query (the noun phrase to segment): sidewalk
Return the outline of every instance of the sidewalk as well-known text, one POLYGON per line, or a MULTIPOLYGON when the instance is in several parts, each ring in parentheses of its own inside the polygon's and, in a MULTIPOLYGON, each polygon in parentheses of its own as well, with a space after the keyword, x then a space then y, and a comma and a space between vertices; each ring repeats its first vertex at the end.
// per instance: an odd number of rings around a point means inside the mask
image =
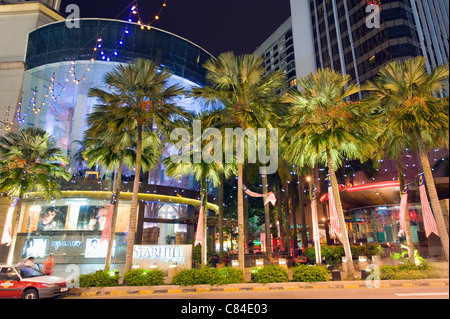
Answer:
MULTIPOLYGON (((252 291, 287 290, 312 289, 370 289, 362 279, 355 281, 332 281, 312 283, 296 282, 276 283, 262 284, 250 283, 234 284, 219 286, 203 285, 189 286, 167 285, 139 287, 122 286, 99 288, 73 288, 68 292, 67 296, 92 296, 90 297, 99 296, 136 295, 163 294, 206 293, 252 291)), ((379 288, 417 287, 442 287, 449 286, 449 278, 444 278, 440 279, 404 280, 379 280, 379 288)))

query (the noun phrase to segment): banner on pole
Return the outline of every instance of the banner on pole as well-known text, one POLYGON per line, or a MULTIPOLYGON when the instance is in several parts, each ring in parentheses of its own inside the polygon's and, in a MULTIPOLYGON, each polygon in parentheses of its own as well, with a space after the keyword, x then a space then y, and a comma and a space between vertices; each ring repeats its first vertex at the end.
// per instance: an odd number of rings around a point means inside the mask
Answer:
POLYGON ((111 238, 111 230, 112 216, 116 199, 116 195, 113 193, 108 210, 107 215, 107 216, 104 227, 102 231, 102 234, 100 242, 107 241, 109 241, 111 238))
POLYGON ((431 233, 435 233, 438 237, 439 235, 435 219, 432 212, 431 208, 429 204, 425 187, 424 178, 424 173, 420 173, 418 177, 419 177, 419 187, 420 197, 422 209, 424 228, 426 237, 428 238, 431 233))
POLYGON ((203 231, 203 217, 204 211, 203 202, 203 196, 202 199, 200 208, 198 221, 196 234, 195 237, 195 241, 194 246, 198 245, 198 244, 202 245, 204 240, 203 231))
POLYGON ((5 220, 2 237, 1 240, 1 244, 6 244, 8 247, 11 243, 12 239, 12 224, 13 214, 16 206, 18 202, 19 198, 15 197, 13 197, 8 208, 5 220))
POLYGON ((340 231, 339 219, 338 218, 336 204, 332 188, 332 184, 330 179, 328 177, 328 193, 329 203, 330 221, 330 225, 329 229, 330 235, 333 238, 337 236, 340 239, 341 236, 340 231))
POLYGON ((274 193, 272 192, 270 192, 266 194, 261 194, 250 191, 244 184, 242 187, 244 192, 248 195, 252 197, 266 197, 264 205, 266 205, 269 201, 274 207, 275 205, 277 200, 274 193))

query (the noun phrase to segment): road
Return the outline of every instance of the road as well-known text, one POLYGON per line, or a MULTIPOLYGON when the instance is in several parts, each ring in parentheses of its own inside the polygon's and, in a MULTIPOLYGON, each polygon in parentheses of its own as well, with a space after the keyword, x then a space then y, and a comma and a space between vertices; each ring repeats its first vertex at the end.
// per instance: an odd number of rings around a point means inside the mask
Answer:
POLYGON ((327 289, 309 289, 266 291, 259 291, 221 292, 194 293, 172 294, 158 294, 103 296, 68 297, 64 299, 178 299, 191 300, 214 299, 228 300, 245 299, 261 300, 268 299, 449 299, 449 287, 400 287, 398 288, 383 288, 327 289))

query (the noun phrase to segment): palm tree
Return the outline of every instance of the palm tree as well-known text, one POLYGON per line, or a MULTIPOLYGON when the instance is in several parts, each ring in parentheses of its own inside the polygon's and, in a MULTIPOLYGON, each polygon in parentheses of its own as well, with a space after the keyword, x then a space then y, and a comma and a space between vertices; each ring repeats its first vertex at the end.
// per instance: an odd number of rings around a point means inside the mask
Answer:
MULTIPOLYGON (((285 80, 284 73, 276 72, 264 75, 266 69, 262 66, 263 58, 253 55, 246 55, 236 56, 231 51, 220 55, 217 59, 206 62, 204 66, 207 71, 206 78, 208 85, 202 88, 194 88, 191 94, 194 98, 203 100, 205 104, 221 107, 221 109, 212 111, 205 123, 210 127, 239 128, 245 130, 249 128, 271 128, 269 120, 275 116, 273 111, 274 103, 278 101, 279 91, 283 88, 285 80)), ((238 188, 238 229, 239 251, 239 268, 244 269, 245 238, 244 233, 244 202, 242 186, 243 182, 243 169, 245 154, 238 154, 238 188)))
POLYGON ((448 88, 449 64, 438 66, 428 74, 426 68, 426 60, 423 56, 400 61, 394 61, 380 69, 375 82, 368 82, 364 88, 370 92, 373 98, 379 101, 385 116, 388 120, 388 128, 400 136, 409 136, 418 150, 427 188, 438 229, 444 253, 446 259, 449 260, 449 240, 430 165, 426 152, 431 148, 445 144, 448 145, 449 134, 448 130, 449 112, 448 97, 444 98, 441 97, 448 88))
POLYGON ((177 120, 186 117, 186 113, 179 107, 174 104, 169 100, 184 93, 179 85, 169 85, 168 80, 171 75, 166 69, 160 69, 154 61, 138 58, 126 64, 120 65, 105 75, 104 82, 110 88, 111 94, 98 88, 91 89, 91 94, 94 90, 105 96, 110 96, 111 100, 120 99, 119 106, 116 110, 116 126, 132 131, 136 131, 136 155, 135 176, 131 204, 130 219, 128 231, 125 272, 131 269, 136 227, 138 203, 138 195, 143 153, 143 132, 154 132, 156 127, 159 134, 167 132, 176 125, 177 120))
POLYGON ((318 162, 328 166, 329 176, 332 186, 340 227, 341 236, 347 261, 349 278, 354 276, 354 270, 348 235, 340 198, 335 170, 341 165, 344 158, 357 159, 363 161, 368 158, 368 154, 372 155, 374 142, 372 138, 376 129, 376 123, 372 121, 364 103, 347 101, 351 96, 359 91, 358 86, 350 82, 350 77, 328 69, 322 69, 297 81, 303 89, 301 93, 293 90, 290 97, 292 104, 291 112, 286 118, 286 125, 292 128, 286 132, 291 136, 291 143, 287 150, 287 157, 298 165, 314 167, 318 162))
POLYGON ((10 132, 4 136, 0 137, 0 192, 5 192, 10 196, 18 198, 11 236, 12 239, 7 259, 8 264, 12 262, 21 214, 22 199, 26 193, 33 191, 43 192, 45 199, 49 201, 60 196, 60 179, 70 180, 71 175, 64 170, 68 160, 62 154, 61 149, 54 147, 52 139, 45 131, 39 128, 29 128, 16 133, 10 132))
MULTIPOLYGON (((383 116, 378 120, 383 130, 382 134, 378 137, 378 144, 381 150, 378 154, 380 158, 386 155, 390 158, 395 160, 397 168, 398 180, 400 185, 399 198, 401 198, 403 188, 405 184, 405 179, 402 161, 402 156, 407 148, 411 146, 412 142, 410 136, 398 134, 390 128, 388 127, 389 119, 388 117, 383 116)), ((410 224, 409 214, 407 212, 404 217, 405 221, 405 234, 408 252, 409 262, 414 264, 414 249, 410 224)))
MULTIPOLYGON (((171 157, 166 158, 164 162, 166 169, 166 175, 174 177, 193 175, 196 180, 200 182, 200 192, 203 208, 204 206, 203 223, 203 229, 197 229, 198 232, 202 230, 204 240, 202 246, 202 265, 206 267, 207 261, 207 216, 208 188, 210 184, 214 187, 220 186, 222 173, 227 178, 236 172, 236 165, 233 163, 230 164, 213 161, 205 161, 203 156, 200 161, 195 161, 194 158, 196 152, 201 152, 211 146, 211 143, 222 143, 222 139, 219 141, 214 141, 211 139, 201 140, 201 149, 197 150, 191 147, 191 149, 188 153, 183 155, 189 158, 189 161, 173 161, 171 157)), ((200 120, 206 116, 201 114, 195 117, 200 120)))

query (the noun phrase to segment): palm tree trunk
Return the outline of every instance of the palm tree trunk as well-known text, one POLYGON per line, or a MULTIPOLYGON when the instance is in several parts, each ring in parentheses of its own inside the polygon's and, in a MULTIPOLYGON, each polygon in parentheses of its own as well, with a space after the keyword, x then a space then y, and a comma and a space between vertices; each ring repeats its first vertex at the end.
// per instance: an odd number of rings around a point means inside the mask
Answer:
POLYGON ((115 232, 117 220, 117 216, 119 204, 119 200, 121 189, 122 178, 123 164, 123 157, 121 154, 116 181, 116 188, 115 192, 116 196, 116 201, 115 201, 111 220, 110 237, 108 244, 107 253, 105 261, 105 265, 104 270, 109 272, 111 263, 112 251, 114 245, 115 237, 115 232))
POLYGON ((332 184, 332 189, 336 205, 336 208, 340 226, 341 236, 342 241, 347 262, 348 276, 350 278, 354 278, 355 273, 354 272, 354 268, 351 251, 350 244, 348 238, 348 234, 342 207, 338 186, 337 179, 335 173, 331 156, 330 152, 327 148, 327 160, 331 182, 332 184))
POLYGON ((278 198, 277 203, 278 214, 279 234, 279 248, 280 250, 284 250, 285 244, 285 238, 283 222, 282 205, 282 198, 281 183, 278 178, 277 181, 277 194, 278 198))
POLYGON ((317 207, 317 203, 315 189, 315 169, 313 169, 311 173, 312 176, 309 185, 309 196, 311 203, 311 216, 313 228, 313 239, 314 243, 316 260, 316 264, 319 265, 321 261, 321 253, 320 238, 318 222, 317 207))
POLYGON ((131 203, 130 215, 130 219, 128 227, 128 233, 126 254, 125 265, 125 272, 131 270, 135 238, 136 225, 138 206, 138 199, 139 185, 141 165, 142 147, 142 125, 138 125, 137 130, 136 162, 135 173, 135 177, 133 187, 133 191, 131 203))
POLYGON ((202 266, 206 267, 207 263, 207 241, 208 243, 207 236, 207 205, 208 201, 207 197, 208 195, 207 190, 207 186, 206 177, 202 176, 201 183, 202 204, 203 206, 203 229, 201 230, 203 233, 203 242, 201 246, 202 252, 201 254, 202 258, 202 266))
POLYGON ((224 180, 224 173, 219 173, 220 178, 219 193, 218 203, 219 207, 219 252, 222 257, 223 251, 223 232, 224 206, 223 207, 224 200, 224 190, 223 186, 224 180))
POLYGON ((303 194, 302 189, 303 191, 303 184, 300 175, 298 175, 298 191, 299 201, 298 203, 302 220, 302 241, 303 249, 306 249, 308 245, 307 233, 306 224, 306 215, 305 210, 303 204, 302 196, 303 194))
MULTIPOLYGON (((265 239, 266 245, 266 251, 270 259, 272 256, 272 250, 273 252, 272 245, 271 232, 270 209, 269 204, 271 203, 268 203, 264 205, 265 217, 265 227, 266 241, 265 239)), ((264 171, 262 177, 262 184, 263 194, 267 194, 268 192, 268 178, 266 172, 267 171, 264 171)))
POLYGON ((288 255, 290 255, 291 249, 291 229, 290 225, 291 225, 290 221, 289 192, 289 184, 286 180, 285 185, 285 212, 286 220, 285 218, 286 236, 286 248, 288 255))
POLYGON ((238 252, 239 268, 244 271, 245 264, 244 266, 245 258, 245 248, 244 225, 244 216, 243 193, 243 188, 242 190, 243 182, 243 163, 238 161, 238 185, 237 189, 238 195, 238 252))
POLYGON ((16 205, 15 214, 15 218, 13 218, 14 223, 13 224, 11 238, 11 242, 8 254, 7 260, 7 264, 10 265, 13 263, 14 252, 19 226, 21 215, 21 209, 23 197, 23 195, 21 194, 16 205))
MULTIPOLYGON (((411 228, 408 209, 405 213, 404 219, 405 225, 405 233, 407 245, 409 262, 413 264, 414 264, 414 245, 412 239, 411 228)), ((396 159, 398 175, 398 179, 400 183, 400 199, 401 197, 401 191, 403 190, 403 186, 405 185, 404 173, 400 157, 397 157, 396 159)))
POLYGON ((432 208, 436 222, 445 258, 449 262, 449 239, 445 223, 435 185, 434 180, 428 158, 422 138, 420 132, 416 134, 419 148, 419 155, 423 170, 425 179, 426 187, 429 195, 432 208))
MULTIPOLYGON (((248 245, 250 239, 249 228, 249 219, 248 202, 248 198, 245 194, 244 196, 243 202, 244 208, 244 228, 245 244, 248 245)), ((248 186, 248 182, 247 175, 244 175, 243 178, 243 184, 248 186)), ((245 167, 242 168, 245 170, 245 167)))
POLYGON ((298 235, 296 215, 297 211, 296 207, 295 194, 295 184, 293 184, 293 186, 290 197, 291 209, 292 214, 293 232, 294 232, 293 239, 293 255, 295 258, 295 251, 297 250, 298 246, 298 235))

